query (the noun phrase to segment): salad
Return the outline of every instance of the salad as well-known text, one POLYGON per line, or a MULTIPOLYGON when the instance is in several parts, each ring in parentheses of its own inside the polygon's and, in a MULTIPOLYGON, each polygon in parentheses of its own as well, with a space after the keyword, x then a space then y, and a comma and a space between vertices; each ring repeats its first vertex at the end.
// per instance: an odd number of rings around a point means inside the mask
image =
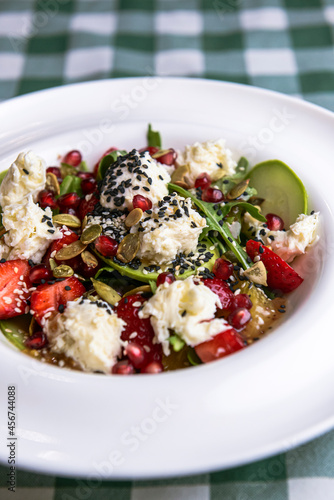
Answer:
POLYGON ((20 350, 44 362, 78 370, 108 374, 157 373, 209 362, 236 352, 257 341, 275 326, 288 310, 287 296, 303 283, 303 279, 290 264, 318 241, 319 212, 308 212, 306 191, 301 181, 289 167, 279 160, 265 161, 250 169, 246 158, 235 159, 222 139, 187 145, 183 151, 163 149, 160 135, 149 126, 147 135, 148 147, 126 151, 113 147, 104 153, 93 169, 89 169, 78 150, 72 150, 62 158, 59 165, 46 167, 45 162, 32 152, 21 153, 7 171, 0 174, 0 327, 4 335, 20 350))

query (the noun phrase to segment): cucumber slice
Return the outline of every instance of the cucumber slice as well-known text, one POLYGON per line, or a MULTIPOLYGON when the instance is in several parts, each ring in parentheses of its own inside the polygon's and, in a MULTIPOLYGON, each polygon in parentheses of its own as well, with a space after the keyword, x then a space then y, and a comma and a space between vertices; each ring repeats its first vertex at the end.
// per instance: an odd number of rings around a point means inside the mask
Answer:
POLYGON ((0 320, 0 330, 9 341, 16 347, 21 351, 25 349, 24 340, 24 332, 28 332, 30 318, 26 316, 22 316, 14 318, 7 320, 0 320))
POLYGON ((265 200, 261 206, 262 214, 273 213, 278 215, 283 219, 286 229, 295 222, 299 214, 307 213, 307 193, 302 182, 292 169, 279 160, 269 160, 255 165, 248 175, 250 182, 250 186, 254 187, 257 191, 257 195, 265 200))
MULTIPOLYGON (((109 266, 111 271, 115 269, 123 276, 126 276, 135 280, 143 282, 156 281, 159 275, 155 272, 144 274, 143 270, 146 265, 142 264, 139 269, 135 270, 130 267, 126 265, 122 266, 116 263, 111 259, 104 257, 100 254, 94 249, 94 251, 99 258, 105 262, 109 266)), ((213 251, 208 249, 213 245, 211 241, 206 239, 202 239, 200 243, 201 245, 205 244, 207 248, 207 251, 210 251, 213 255, 209 261, 204 264, 204 268, 205 267, 211 271, 215 262, 219 257, 219 252, 216 247, 213 251)), ((197 268, 194 270, 190 269, 184 272, 184 274, 177 276, 177 279, 185 279, 190 276, 197 272, 197 268)))

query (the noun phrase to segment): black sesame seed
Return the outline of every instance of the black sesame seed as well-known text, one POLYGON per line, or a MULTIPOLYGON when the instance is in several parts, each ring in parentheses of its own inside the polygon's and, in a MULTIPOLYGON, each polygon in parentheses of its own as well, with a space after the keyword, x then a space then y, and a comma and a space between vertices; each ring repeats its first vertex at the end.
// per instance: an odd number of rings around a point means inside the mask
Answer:
POLYGON ((46 282, 46 280, 45 279, 41 279, 41 284, 45 284, 46 282))
POLYGON ((60 306, 59 304, 58 311, 61 313, 64 311, 65 307, 62 303, 60 306))
POLYGON ((259 252, 261 255, 264 251, 264 249, 261 245, 259 248, 259 252))
POLYGON ((186 312, 188 311, 184 310, 181 315, 183 317, 188 313, 186 312))
POLYGON ((6 259, 2 258, 0 261, 0 263, 5 263, 6 261, 6 259))
POLYGON ((68 291, 72 290, 71 289, 71 287, 67 285, 66 287, 65 285, 65 290, 68 291))
POLYGON ((51 229, 46 230, 51 234, 54 234, 55 232, 55 230, 51 229))
POLYGON ((29 171, 27 169, 23 168, 23 172, 27 175, 29 175, 29 171))

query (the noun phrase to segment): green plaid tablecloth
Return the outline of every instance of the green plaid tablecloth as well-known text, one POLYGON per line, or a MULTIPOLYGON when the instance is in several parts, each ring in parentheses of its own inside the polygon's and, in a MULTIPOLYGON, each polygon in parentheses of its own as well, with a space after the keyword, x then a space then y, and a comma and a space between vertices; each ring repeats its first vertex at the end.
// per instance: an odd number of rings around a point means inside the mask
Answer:
MULTIPOLYGON (((28 92, 73 82, 113 77, 152 75, 173 75, 211 78, 256 85, 301 97, 334 111, 334 0, 38 0, 0 0, 0 101, 28 92)), ((334 500, 334 431, 304 446, 275 457, 231 470, 191 477, 167 480, 138 482, 105 482, 98 486, 80 480, 38 475, 18 470, 16 493, 8 492, 6 483, 8 470, 6 466, 0 466, 0 499, 33 500, 107 499, 118 500, 269 500, 334 500)))

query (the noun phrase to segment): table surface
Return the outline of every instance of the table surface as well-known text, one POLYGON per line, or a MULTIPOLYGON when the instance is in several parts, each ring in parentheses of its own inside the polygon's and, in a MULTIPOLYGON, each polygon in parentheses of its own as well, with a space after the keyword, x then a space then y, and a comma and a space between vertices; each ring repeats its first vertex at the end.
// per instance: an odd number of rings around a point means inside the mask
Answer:
MULTIPOLYGON (((160 75, 199 77, 250 84, 297 96, 334 111, 334 0, 71 0, 0 0, 0 100, 42 89, 74 82, 114 77, 160 75)), ((15 495, 7 490, 7 466, 0 466, 0 498, 22 500, 87 499, 140 500, 234 500, 334 500, 334 430, 316 440, 283 454, 242 467, 214 473, 161 481, 91 483, 87 481, 40 475, 19 470, 17 474, 17 489, 15 495)))

